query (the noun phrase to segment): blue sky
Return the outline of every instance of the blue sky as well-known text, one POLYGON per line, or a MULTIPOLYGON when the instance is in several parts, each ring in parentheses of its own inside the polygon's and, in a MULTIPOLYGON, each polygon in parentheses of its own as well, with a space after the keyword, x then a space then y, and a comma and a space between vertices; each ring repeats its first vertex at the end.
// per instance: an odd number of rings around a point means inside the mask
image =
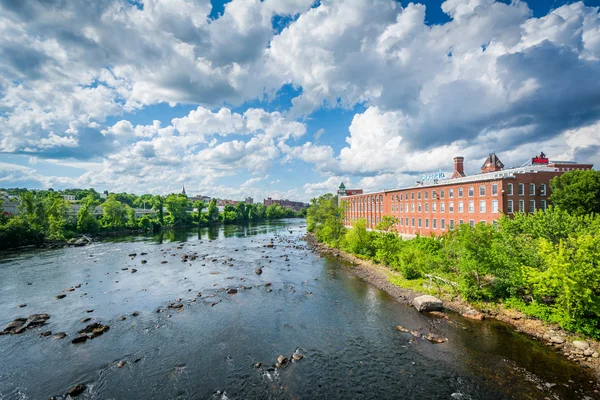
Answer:
POLYGON ((0 0, 0 187, 62 188, 91 186, 99 190, 162 193, 180 191, 184 183, 188 192, 233 199, 275 197, 304 200, 335 189, 340 183, 370 190, 410 185, 423 173, 450 170, 453 155, 465 155, 467 173, 476 173, 489 152, 495 150, 506 166, 518 165, 542 150, 552 158, 600 163, 600 1, 530 0, 526 1, 460 0, 410 2, 387 0, 220 0, 102 0, 91 3, 50 1, 13 2, 0 0))

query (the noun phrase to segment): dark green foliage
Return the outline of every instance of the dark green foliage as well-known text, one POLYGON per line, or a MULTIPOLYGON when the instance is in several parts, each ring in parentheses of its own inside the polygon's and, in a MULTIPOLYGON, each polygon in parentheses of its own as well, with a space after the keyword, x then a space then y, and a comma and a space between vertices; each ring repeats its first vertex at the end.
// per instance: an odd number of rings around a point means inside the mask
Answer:
POLYGON ((562 209, 574 215, 584 215, 592 213, 600 213, 600 171, 590 170, 575 170, 563 174, 552 179, 550 183, 551 191, 551 200, 555 207, 562 209))

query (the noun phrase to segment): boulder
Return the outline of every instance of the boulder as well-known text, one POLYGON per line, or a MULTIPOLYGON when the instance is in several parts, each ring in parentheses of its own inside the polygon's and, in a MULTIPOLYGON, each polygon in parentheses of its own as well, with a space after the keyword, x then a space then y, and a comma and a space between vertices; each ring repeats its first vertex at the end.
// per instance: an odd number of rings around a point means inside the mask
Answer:
POLYGON ((19 333, 23 332, 23 329, 27 320, 26 318, 17 318, 8 324, 4 330, 1 332, 4 334, 15 333, 19 333))
POLYGON ((46 337, 52 335, 52 332, 50 331, 43 331, 45 332, 41 332, 39 335, 39 336, 44 337, 46 337))
POLYGON ((447 341, 449 339, 431 333, 427 333, 424 337, 429 341, 433 343, 443 343, 447 341))
POLYGON ((406 333, 410 333, 410 331, 406 328, 400 325, 398 325, 394 328, 398 331, 406 333))
POLYGON ((259 275, 263 273, 261 272, 263 272, 261 267, 260 267, 256 269, 255 272, 255 273, 259 275))
POLYGON ((117 365, 118 368, 122 368, 124 365, 125 367, 126 361, 122 360, 118 362, 117 365))
POLYGON ((84 384, 79 384, 70 388, 67 392, 68 395, 74 397, 78 396, 79 395, 85 391, 86 387, 84 384))
POLYGON ((227 290, 226 293, 232 295, 232 294, 236 294, 237 293, 237 289, 233 288, 231 288, 227 290))
POLYGON ((572 345, 576 348, 581 350, 585 350, 589 348, 590 347, 588 342, 587 341, 583 341, 577 340, 572 342, 572 345))
POLYGON ((44 313, 42 314, 34 314, 30 315, 27 321, 27 328, 31 328, 40 326, 44 325, 49 318, 51 318, 49 314, 44 313))
POLYGON ((426 312, 433 311, 441 311, 443 308, 443 302, 439 299, 433 296, 427 295, 423 295, 413 299, 413 305, 417 310, 421 312, 426 311, 426 312))
POLYGON ((74 344, 83 343, 87 341, 88 339, 87 335, 81 335, 75 338, 71 341, 74 344))
POLYGON ((292 355, 292 359, 295 361, 299 361, 304 357, 303 354, 299 353, 295 353, 292 355))
POLYGON ((554 335, 550 337, 550 342, 557 344, 563 344, 565 341, 565 339, 560 336, 556 335, 554 335))
POLYGON ((66 297, 66 294, 60 294, 54 297, 57 299, 62 299, 66 297))
POLYGON ((53 339, 57 340, 58 339, 62 339, 66 337, 68 335, 64 332, 59 332, 55 334, 54 333, 53 339))
POLYGON ((281 365, 283 365, 287 363, 288 361, 287 357, 280 355, 277 359, 277 363, 281 365))

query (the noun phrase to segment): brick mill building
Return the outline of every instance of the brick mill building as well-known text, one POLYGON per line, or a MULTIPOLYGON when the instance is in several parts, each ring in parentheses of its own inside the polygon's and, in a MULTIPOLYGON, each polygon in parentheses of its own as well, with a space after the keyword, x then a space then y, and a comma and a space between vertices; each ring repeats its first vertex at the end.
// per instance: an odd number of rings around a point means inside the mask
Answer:
POLYGON ((393 216, 398 220, 394 227, 399 233, 409 235, 438 235, 445 231, 453 229, 460 224, 467 223, 473 226, 478 222, 492 223, 505 214, 510 216, 518 212, 530 213, 540 209, 545 210, 549 204, 548 198, 550 194, 549 182, 554 177, 572 170, 590 170, 594 165, 563 161, 549 161, 543 153, 521 167, 506 169, 496 154, 492 153, 485 161, 479 174, 467 176, 464 171, 464 157, 454 157, 454 174, 447 180, 442 173, 425 176, 412 187, 367 193, 348 193, 342 183, 338 192, 338 197, 345 206, 345 225, 350 226, 357 220, 363 218, 367 221, 367 227, 373 229, 383 216, 393 216))

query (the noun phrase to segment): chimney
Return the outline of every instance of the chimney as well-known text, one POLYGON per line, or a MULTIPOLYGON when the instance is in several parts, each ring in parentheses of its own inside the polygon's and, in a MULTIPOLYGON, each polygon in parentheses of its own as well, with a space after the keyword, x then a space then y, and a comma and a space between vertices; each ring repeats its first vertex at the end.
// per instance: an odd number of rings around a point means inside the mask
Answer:
POLYGON ((460 156, 456 156, 458 157, 454 157, 454 171, 452 177, 452 179, 466 176, 464 172, 464 157, 460 156))

